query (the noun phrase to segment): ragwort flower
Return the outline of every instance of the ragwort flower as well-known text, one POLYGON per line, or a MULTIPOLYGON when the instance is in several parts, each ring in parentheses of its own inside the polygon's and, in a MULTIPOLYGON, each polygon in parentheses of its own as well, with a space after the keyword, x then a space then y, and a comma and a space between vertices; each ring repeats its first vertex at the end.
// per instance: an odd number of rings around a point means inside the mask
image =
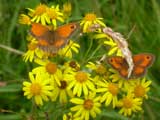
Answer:
POLYGON ((109 77, 109 73, 105 66, 102 64, 95 64, 92 62, 87 62, 89 63, 85 66, 95 72, 95 76, 94 80, 97 81, 104 79, 106 79, 106 81, 109 77))
POLYGON ((20 14, 19 21, 20 24, 25 24, 30 25, 31 23, 31 18, 28 16, 24 14, 20 14))
POLYGON ((54 88, 54 90, 52 92, 51 100, 54 101, 56 101, 59 96, 59 99, 60 103, 64 104, 68 102, 67 101, 69 97, 72 98, 73 96, 72 90, 68 89, 67 90, 69 83, 69 82, 65 77, 67 73, 63 71, 63 74, 62 71, 60 71, 58 75, 57 73, 57 77, 60 81, 60 85, 59 85, 55 82, 52 80, 51 79, 51 84, 54 88))
POLYGON ((95 86, 92 81, 92 78, 91 78, 89 73, 82 71, 75 72, 71 71, 70 70, 69 76, 68 74, 66 78, 69 80, 70 80, 70 82, 68 88, 68 89, 72 89, 73 87, 73 94, 79 96, 79 98, 82 94, 82 90, 84 94, 84 95, 88 95, 89 91, 90 90, 94 91, 95 90, 95 86))
POLYGON ((26 82, 28 81, 23 82, 23 86, 24 96, 27 96, 28 99, 31 99, 33 97, 35 101, 36 104, 39 105, 43 105, 43 100, 46 101, 48 101, 50 96, 51 96, 52 92, 51 94, 51 90, 53 90, 53 88, 50 84, 49 79, 48 79, 42 74, 37 74, 34 76, 30 71, 29 75, 29 79, 30 77, 31 82, 26 82))
POLYGON ((48 60, 45 60, 35 59, 35 62, 39 64, 40 65, 42 66, 37 67, 32 70, 33 73, 35 74, 41 72, 39 73, 44 74, 47 76, 45 77, 49 77, 52 81, 53 80, 59 85, 61 85, 60 81, 58 77, 59 74, 61 74, 61 72, 56 63, 54 63, 48 60))
POLYGON ((88 13, 88 15, 87 13, 83 19, 80 24, 82 27, 84 33, 87 32, 91 31, 89 30, 92 25, 96 24, 100 24, 101 26, 105 26, 105 25, 101 20, 104 18, 97 18, 96 14, 92 13, 88 13))
POLYGON ((53 25, 55 29, 57 26, 57 20, 61 22, 64 22, 63 15, 63 14, 64 13, 60 12, 59 5, 55 6, 51 6, 51 8, 47 8, 46 13, 50 19, 50 21, 53 25))
POLYGON ((107 53, 109 55, 117 54, 115 55, 120 56, 122 56, 122 53, 118 46, 118 44, 110 37, 106 34, 102 33, 98 33, 94 35, 94 38, 99 40, 103 40, 103 44, 109 46, 110 48, 107 53))
POLYGON ((147 82, 145 77, 142 79, 140 79, 136 80, 135 84, 134 85, 130 87, 130 91, 135 95, 135 97, 139 98, 137 97, 142 98, 143 98, 143 97, 147 99, 148 99, 147 91, 148 92, 150 90, 149 85, 152 83, 149 79, 147 82))
POLYGON ((94 118, 97 116, 95 115, 101 113, 100 106, 101 108, 101 103, 99 102, 100 98, 101 97, 96 97, 96 94, 94 93, 90 93, 87 97, 86 95, 84 99, 78 98, 73 98, 69 101, 72 103, 76 104, 76 106, 72 107, 71 106, 71 111, 77 112, 72 116, 79 118, 81 119, 79 120, 89 120, 90 116, 94 118))
POLYGON ((107 106, 111 104, 112 103, 114 109, 118 101, 118 97, 117 97, 120 90, 118 86, 118 84, 110 82, 108 82, 105 80, 102 81, 99 81, 95 84, 97 84, 97 91, 96 89, 97 92, 102 94, 102 96, 100 100, 101 102, 105 102, 106 107, 107 106))
POLYGON ((41 23, 42 25, 46 25, 47 22, 49 24, 50 23, 50 19, 46 12, 48 8, 45 4, 41 4, 39 5, 34 9, 36 10, 29 8, 28 7, 29 13, 30 18, 31 16, 31 20, 32 22, 41 23))
POLYGON ((73 55, 71 54, 73 54, 72 51, 76 53, 80 52, 79 51, 78 49, 80 48, 80 45, 76 43, 71 40, 70 40, 68 45, 67 45, 63 48, 58 51, 58 53, 60 56, 64 56, 70 58, 72 58, 73 55))
POLYGON ((137 112, 140 111, 138 112, 142 111, 142 106, 141 108, 142 103, 142 99, 138 98, 135 98, 134 95, 135 94, 133 94, 129 92, 128 91, 128 95, 123 97, 121 100, 120 99, 117 105, 117 106, 121 108, 119 112, 119 113, 124 115, 125 116, 131 116, 133 112, 137 112))
POLYGON ((35 41, 28 44, 28 51, 23 55, 23 59, 26 63, 28 60, 31 62, 37 57, 38 58, 42 58, 46 55, 45 54, 42 50, 37 47, 37 42, 35 41))

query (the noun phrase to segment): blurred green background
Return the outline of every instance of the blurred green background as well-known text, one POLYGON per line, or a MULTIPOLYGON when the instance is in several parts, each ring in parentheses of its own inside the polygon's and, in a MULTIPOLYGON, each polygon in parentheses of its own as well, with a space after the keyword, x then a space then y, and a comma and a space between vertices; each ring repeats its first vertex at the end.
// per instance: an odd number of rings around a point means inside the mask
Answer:
MULTIPOLYGON (((73 19, 75 18, 83 17, 85 13, 91 12, 95 13, 99 17, 103 17, 106 25, 111 27, 115 30, 123 34, 127 38, 134 25, 135 28, 132 33, 129 37, 128 41, 130 49, 134 54, 146 52, 152 53, 157 57, 152 67, 149 69, 148 76, 153 82, 149 94, 149 99, 145 101, 143 106, 144 110, 144 114, 137 116, 131 119, 148 120, 157 120, 160 116, 159 111, 160 113, 160 0, 71 0, 73 8, 72 15, 73 19)), ((26 80, 28 77, 28 72, 31 70, 32 66, 29 62, 25 63, 22 59, 22 56, 9 51, 0 47, 0 120, 11 120, 26 119, 26 115, 30 113, 31 107, 30 109, 31 102, 26 99, 23 95, 21 89, 23 80, 26 80)), ((25 26, 19 24, 18 21, 19 14, 26 13, 26 8, 35 8, 39 3, 52 4, 58 4, 61 6, 68 1, 64 0, 0 0, 0 45, 4 45, 21 51, 26 51, 27 45, 26 38, 27 30, 25 26)), ((120 117, 113 112, 109 113, 102 113, 98 119, 104 120, 109 119, 114 120, 125 119, 120 117)))

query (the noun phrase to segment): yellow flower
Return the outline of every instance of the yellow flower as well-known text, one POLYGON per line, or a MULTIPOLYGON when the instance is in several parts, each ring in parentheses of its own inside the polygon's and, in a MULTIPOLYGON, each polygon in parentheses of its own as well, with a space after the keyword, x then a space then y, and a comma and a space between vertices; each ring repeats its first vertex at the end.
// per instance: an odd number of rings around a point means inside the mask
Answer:
POLYGON ((109 56, 115 54, 118 56, 122 56, 122 53, 118 46, 118 45, 112 38, 107 35, 103 33, 97 33, 99 34, 95 34, 94 37, 96 39, 103 40, 104 45, 106 45, 110 47, 110 48, 107 52, 107 53, 109 56))
POLYGON ((80 24, 82 27, 84 33, 87 32, 91 31, 89 30, 91 26, 95 24, 99 24, 103 26, 105 26, 105 25, 101 20, 104 18, 97 18, 96 14, 92 13, 88 13, 88 15, 87 13, 83 19, 80 24))
POLYGON ((28 60, 31 62, 33 61, 35 57, 42 58, 46 55, 45 54, 42 50, 37 47, 37 43, 34 41, 29 44, 28 45, 28 51, 23 55, 23 59, 26 63, 28 60))
POLYGON ((64 22, 63 15, 63 14, 64 13, 60 12, 59 5, 55 6, 51 6, 51 8, 47 8, 46 11, 47 16, 50 18, 50 21, 54 26, 55 29, 57 26, 57 20, 61 22, 64 22))
POLYGON ((58 53, 60 56, 64 56, 70 58, 72 58, 72 51, 74 51, 76 53, 80 52, 78 50, 80 47, 80 45, 70 40, 69 44, 65 47, 64 48, 59 50, 58 53))
POLYGON ((114 83, 108 82, 106 80, 102 81, 97 81, 97 83, 96 83, 98 87, 96 91, 102 94, 103 94, 101 98, 101 102, 104 102, 105 100, 105 105, 107 106, 111 104, 111 101, 114 109, 118 101, 117 95, 118 97, 119 89, 118 84, 114 83))
POLYGON ((68 113, 63 115, 63 120, 83 120, 79 117, 74 117, 72 113, 70 112, 68 113))
POLYGON ((123 97, 123 99, 118 102, 117 106, 121 108, 119 112, 119 113, 124 115, 125 116, 132 116, 130 115, 134 112, 136 112, 140 111, 138 112, 142 111, 141 104, 142 106, 142 99, 138 98, 135 98, 133 94, 132 93, 128 93, 128 95, 123 97))
POLYGON ((93 83, 92 78, 91 78, 89 73, 82 71, 75 72, 71 71, 70 72, 69 76, 68 74, 66 78, 69 80, 70 80, 70 82, 68 88, 68 89, 72 89, 73 87, 73 94, 78 96, 79 98, 81 95, 83 90, 84 95, 88 95, 89 91, 90 90, 94 91, 95 89, 95 87, 93 83))
POLYGON ((49 79, 45 79, 47 78, 42 74, 37 74, 34 76, 30 71, 29 75, 29 79, 30 77, 31 82, 23 82, 23 86, 24 96, 27 96, 28 99, 32 99, 30 98, 34 97, 35 103, 38 105, 43 105, 43 100, 46 101, 47 101, 50 99, 47 97, 51 96, 52 92, 51 94, 51 90, 53 90, 53 88, 49 83, 49 79))
POLYGON ((101 103, 99 102, 100 98, 101 97, 96 97, 96 94, 95 93, 91 93, 83 99, 79 98, 73 98, 70 100, 72 104, 73 103, 77 105, 73 107, 72 106, 71 111, 77 112, 72 116, 80 118, 80 120, 89 120, 90 116, 94 118, 97 116, 95 115, 101 113, 100 106, 101 108, 101 103))
POLYGON ((20 14, 19 21, 20 24, 25 24, 30 25, 31 23, 31 18, 28 16, 24 14, 20 14))
POLYGON ((71 3, 67 2, 68 3, 63 4, 63 11, 62 9, 64 16, 65 19, 69 17, 71 14, 72 8, 71 3))
POLYGON ((148 99, 148 97, 147 93, 150 89, 149 86, 152 82, 150 80, 146 81, 146 78, 142 78, 144 79, 140 79, 136 80, 136 81, 134 85, 130 87, 130 91, 135 95, 135 97, 143 98, 143 97, 147 99, 148 99))
POLYGON ((110 70, 109 68, 110 74, 109 78, 110 78, 112 82, 117 83, 118 83, 119 88, 122 88, 122 90, 127 91, 127 87, 128 88, 132 86, 134 86, 134 85, 138 79, 131 79, 127 80, 119 75, 119 73, 115 70, 111 68, 110 70))
POLYGON ((50 19, 48 15, 47 16, 46 12, 48 8, 46 5, 42 4, 38 5, 35 9, 36 10, 29 8, 28 7, 29 13, 30 18, 31 16, 31 20, 32 22, 41 23, 42 25, 46 25, 46 23, 50 24, 50 19))
POLYGON ((95 64, 92 62, 87 62, 89 63, 85 66, 88 68, 94 71, 95 72, 95 76, 94 80, 98 81, 104 79, 106 79, 106 81, 109 77, 109 73, 105 66, 102 64, 95 64))
POLYGON ((60 83, 60 85, 59 85, 52 80, 51 81, 51 85, 54 86, 54 90, 52 92, 51 100, 54 101, 56 101, 59 96, 59 99, 60 103, 64 104, 67 103, 67 98, 69 97, 73 97, 73 95, 72 90, 68 89, 67 90, 69 83, 68 81, 65 77, 67 73, 66 73, 64 70, 62 74, 62 71, 60 71, 58 75, 57 73, 57 78, 59 79, 60 83))
POLYGON ((40 65, 42 66, 37 67, 32 70, 33 73, 35 74, 40 72, 42 74, 46 75, 46 77, 48 77, 52 80, 53 80, 59 85, 61 85, 60 81, 58 77, 59 74, 61 74, 61 72, 56 63, 54 63, 48 60, 35 59, 35 62, 40 65))

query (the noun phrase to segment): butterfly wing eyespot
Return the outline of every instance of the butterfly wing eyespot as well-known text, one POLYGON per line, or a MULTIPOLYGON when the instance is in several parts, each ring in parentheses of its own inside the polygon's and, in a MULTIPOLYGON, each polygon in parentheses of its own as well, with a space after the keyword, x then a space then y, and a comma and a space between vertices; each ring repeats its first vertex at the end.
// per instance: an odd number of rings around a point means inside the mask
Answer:
POLYGON ((70 23, 65 25, 58 27, 60 28, 57 28, 54 35, 56 39, 53 41, 52 45, 58 49, 63 48, 67 43, 68 45, 69 39, 76 30, 77 28, 77 24, 75 23, 70 23))
POLYGON ((141 54, 135 55, 133 56, 134 68, 132 72, 132 76, 136 77, 140 77, 144 75, 146 72, 148 67, 151 66, 154 60, 154 55, 147 53, 143 53, 141 54))
POLYGON ((66 39, 70 38, 73 33, 74 33, 77 28, 77 24, 75 23, 71 23, 61 26, 58 28, 57 29, 55 32, 57 32, 55 33, 59 35, 58 36, 62 37, 60 38, 66 39))
POLYGON ((133 57, 133 61, 135 65, 136 66, 140 66, 145 68, 151 66, 154 60, 154 55, 147 53, 141 53, 143 54, 134 55, 133 57))
POLYGON ((114 57, 110 57, 108 60, 108 63, 114 68, 118 70, 122 68, 122 67, 127 68, 128 68, 127 64, 124 58, 119 56, 112 56, 114 57))
POLYGON ((148 67, 151 66, 151 65, 153 62, 155 58, 154 55, 147 53, 141 53, 143 54, 134 55, 133 57, 134 67, 130 78, 128 78, 128 68, 129 68, 127 63, 125 59, 121 57, 115 56, 108 59, 108 63, 116 70, 118 71, 121 76, 127 79, 133 78, 137 78, 143 76, 146 72, 148 67))
POLYGON ((117 70, 122 77, 127 78, 128 72, 128 67, 127 63, 123 57, 115 56, 112 57, 108 59, 108 63, 116 70, 117 70))

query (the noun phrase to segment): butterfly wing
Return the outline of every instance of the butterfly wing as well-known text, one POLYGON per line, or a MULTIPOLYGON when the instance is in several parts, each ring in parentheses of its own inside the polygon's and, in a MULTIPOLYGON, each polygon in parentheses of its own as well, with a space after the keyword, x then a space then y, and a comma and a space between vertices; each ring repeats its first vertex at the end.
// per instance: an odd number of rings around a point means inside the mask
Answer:
POLYGON ((123 57, 117 56, 112 56, 114 57, 111 57, 108 59, 108 63, 116 70, 117 70, 122 77, 127 78, 128 74, 128 65, 126 61, 123 57))
POLYGON ((154 55, 148 53, 144 53, 142 54, 134 55, 133 58, 134 66, 132 74, 133 77, 139 77, 143 76, 146 72, 147 68, 151 66, 154 60, 154 55))
POLYGON ((39 48, 45 51, 53 53, 57 53, 57 52, 59 49, 64 47, 68 42, 68 40, 70 37, 74 32, 77 28, 77 24, 76 23, 72 23, 58 27, 55 31, 49 29, 49 28, 38 23, 33 23, 32 26, 31 30, 31 34, 37 39, 38 39, 38 44, 39 48))
POLYGON ((76 23, 71 23, 61 26, 58 28, 57 29, 55 32, 55 38, 57 38, 53 41, 53 45, 57 48, 60 49, 58 48, 63 48, 67 43, 68 45, 68 42, 71 37, 78 27, 78 24, 76 23))

